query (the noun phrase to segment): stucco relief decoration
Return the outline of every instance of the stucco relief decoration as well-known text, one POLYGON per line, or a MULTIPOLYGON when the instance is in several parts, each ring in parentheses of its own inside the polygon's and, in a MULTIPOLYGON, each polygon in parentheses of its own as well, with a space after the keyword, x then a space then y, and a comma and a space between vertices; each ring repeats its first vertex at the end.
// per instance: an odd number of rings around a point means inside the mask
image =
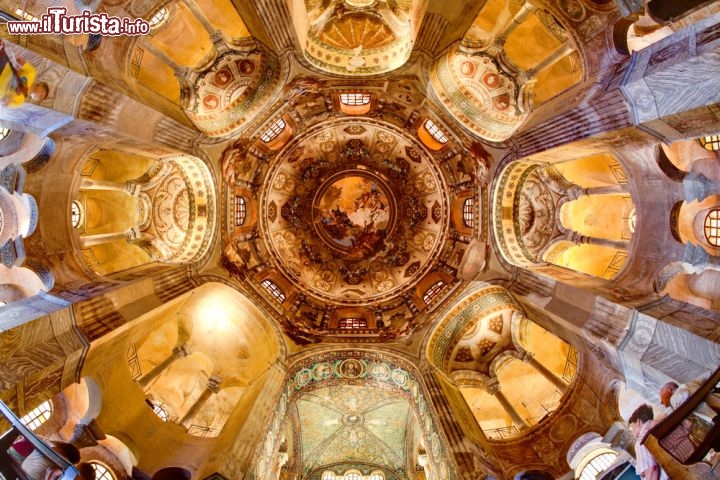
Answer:
MULTIPOLYGON (((292 424, 292 428, 302 433, 296 440, 303 454, 297 473, 303 478, 316 478, 329 465, 349 465, 364 471, 369 465, 387 472, 387 478, 405 478, 406 441, 408 416, 415 416, 424 444, 428 446, 429 468, 440 478, 453 478, 455 470, 446 441, 436 427, 438 421, 429 403, 427 393, 413 365, 391 355, 380 353, 342 351, 317 354, 302 361, 288 371, 288 381, 275 410, 270 438, 277 439, 283 423, 299 421, 300 425, 292 424), (296 418, 285 414, 295 407, 302 414, 296 418)), ((276 461, 277 444, 267 447, 263 444, 256 450, 256 462, 250 478, 264 479, 276 461)))
POLYGON ((150 220, 142 231, 143 235, 161 243, 157 246, 161 251, 168 252, 168 258, 161 258, 165 261, 187 262, 196 260, 206 252, 214 235, 212 211, 215 207, 214 192, 211 178, 206 166, 198 159, 190 157, 177 157, 168 161, 169 172, 160 183, 142 193, 152 199, 152 209, 150 220))
POLYGON ((449 376, 454 370, 473 370, 486 376, 490 376, 492 361, 501 353, 514 350, 509 324, 512 313, 521 311, 508 291, 501 287, 487 285, 467 294, 463 299, 450 306, 440 313, 442 320, 433 333, 428 345, 428 356, 431 362, 449 376))
POLYGON ((385 0, 335 0, 328 2, 322 2, 315 0, 306 0, 304 14, 306 11, 308 28, 301 38, 306 59, 316 67, 331 73, 350 75, 371 75, 391 71, 403 65, 412 51, 413 44, 425 7, 424 2, 414 2, 410 0, 389 1, 385 0))
POLYGON ((524 97, 515 80, 500 69, 494 59, 485 54, 461 52, 456 48, 441 56, 433 66, 430 72, 430 81, 433 92, 441 104, 451 116, 481 138, 491 141, 502 141, 507 139, 517 130, 527 117, 529 110, 528 100, 524 97))
POLYGON ((274 55, 258 47, 247 52, 231 51, 219 57, 209 70, 199 75, 195 82, 195 92, 196 102, 187 112, 188 116, 202 132, 209 136, 226 136, 236 131, 250 119, 259 113, 273 99, 273 94, 280 84, 280 66, 274 55))
POLYGON ((542 264, 540 257, 558 231, 556 218, 557 200, 551 193, 547 185, 538 175, 538 165, 528 162, 518 162, 505 169, 502 174, 494 192, 493 213, 493 231, 501 254, 511 261, 526 266, 542 264))
POLYGON ((410 144, 418 153, 422 149, 401 131, 386 124, 366 122, 363 133, 350 136, 345 132, 347 122, 335 122, 316 129, 281 153, 271 166, 260 202, 266 207, 272 203, 280 207, 280 215, 271 219, 267 214, 261 218, 261 230, 276 267, 305 294, 341 305, 365 305, 369 302, 380 302, 412 287, 431 268, 430 260, 440 249, 447 233, 449 212, 443 177, 431 157, 419 153, 417 161, 407 161, 405 151, 410 144), (298 147, 303 149, 303 159, 291 163, 292 154, 298 147), (407 269, 417 263, 418 268, 407 269))

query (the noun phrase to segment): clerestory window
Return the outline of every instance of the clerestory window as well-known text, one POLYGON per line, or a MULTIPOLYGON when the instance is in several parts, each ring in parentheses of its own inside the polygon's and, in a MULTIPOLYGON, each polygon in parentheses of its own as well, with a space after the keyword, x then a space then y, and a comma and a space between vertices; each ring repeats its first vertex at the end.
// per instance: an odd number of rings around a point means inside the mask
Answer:
POLYGON ((445 285, 445 281, 439 280, 428 289, 423 296, 423 300, 426 304, 430 304, 435 297, 442 291, 445 285))
POLYGON ((342 330, 364 329, 368 327, 367 320, 360 318, 343 318, 338 321, 338 328, 342 330))
POLYGON ((344 105, 353 106, 357 106, 368 105, 371 100, 371 95, 368 93, 341 93, 340 96, 340 100, 344 105))
POLYGON ((436 141, 442 144, 447 143, 448 139, 441 129, 431 120, 427 119, 424 124, 425 128, 436 141))
POLYGON ((246 201, 244 197, 240 196, 235 196, 235 226, 241 226, 245 223, 247 211, 246 206, 246 201))
POLYGON ((464 203, 463 208, 463 222, 466 227, 472 228, 474 224, 474 198, 467 198, 464 203))
POLYGON ((707 240, 709 244, 716 247, 720 247, 720 209, 712 209, 708 214, 705 219, 704 226, 704 232, 707 240))
POLYGON ((281 117, 272 125, 262 134, 261 139, 263 142, 267 143, 274 139, 282 132, 286 125, 285 121, 281 117))
POLYGON ((273 297, 278 303, 282 303, 285 301, 286 297, 282 291, 276 284, 271 281, 266 279, 260 283, 273 297))
POLYGON ((52 413, 52 404, 50 400, 48 400, 33 409, 19 420, 31 430, 35 430, 37 428, 49 419, 52 413))

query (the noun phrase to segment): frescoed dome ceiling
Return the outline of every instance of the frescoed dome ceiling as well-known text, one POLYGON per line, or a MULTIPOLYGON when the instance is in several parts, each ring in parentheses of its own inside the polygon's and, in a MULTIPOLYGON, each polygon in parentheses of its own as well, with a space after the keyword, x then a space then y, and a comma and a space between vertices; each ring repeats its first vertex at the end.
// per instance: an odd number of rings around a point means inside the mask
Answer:
POLYGON ((316 470, 331 469, 333 465, 343 464, 344 469, 354 464, 366 469, 368 465, 390 470, 404 479, 406 434, 407 425, 410 408, 408 401, 396 393, 388 390, 366 386, 344 385, 322 388, 305 394, 297 400, 297 405, 304 475, 316 470))
POLYGON ((301 32, 301 38, 305 39, 303 46, 305 57, 313 66, 324 71, 337 74, 361 76, 391 71, 403 65, 412 52, 414 38, 418 30, 417 19, 422 17, 422 2, 414 2, 403 0, 390 2, 383 0, 336 0, 328 2, 305 1, 305 9, 297 13, 304 13, 309 27, 306 32, 301 32))
MULTIPOLYGON (((286 332, 297 341, 388 341, 408 336, 428 320, 429 301, 422 298, 432 285, 444 286, 440 299, 454 290, 467 270, 482 268, 486 252, 483 240, 487 215, 478 213, 488 207, 477 193, 487 187, 487 151, 444 126, 447 144, 430 148, 422 134, 433 111, 418 113, 413 104, 423 101, 411 77, 380 88, 349 87, 346 81, 312 80, 299 76, 287 90, 291 96, 276 104, 253 136, 240 138, 223 153, 223 176, 232 193, 228 199, 247 198, 248 223, 240 225, 229 224, 223 254, 230 273, 271 304, 271 315, 276 315, 286 332), (366 96, 368 112, 363 116, 344 113, 340 102, 345 94, 366 96), (462 210, 467 198, 478 212, 474 223, 464 224, 462 210), (276 286, 285 297, 279 302, 271 303, 266 280, 276 286), (263 134, 282 119, 281 132, 271 140, 263 140, 263 134)), ((235 218, 235 204, 229 203, 228 218, 235 218)))
POLYGON ((186 111, 188 116, 203 133, 209 136, 226 136, 240 129, 249 119, 258 114, 272 97, 280 82, 280 66, 274 55, 258 45, 252 44, 244 50, 235 50, 229 51, 218 57, 210 68, 199 74, 194 79, 192 100, 186 111))
POLYGON ((334 122, 316 128, 286 151, 272 166, 261 199, 262 206, 261 229, 275 265, 305 294, 341 305, 367 304, 389 299, 413 286, 431 268, 431 260, 441 248, 447 233, 449 203, 442 175, 432 159, 418 144, 399 129, 377 122, 334 122))
POLYGON ((430 83, 434 93, 439 101, 458 122, 483 139, 491 141, 502 141, 508 139, 522 124, 529 114, 527 100, 517 82, 514 78, 502 71, 497 61, 490 56, 482 53, 454 49, 439 58, 430 72, 430 83))

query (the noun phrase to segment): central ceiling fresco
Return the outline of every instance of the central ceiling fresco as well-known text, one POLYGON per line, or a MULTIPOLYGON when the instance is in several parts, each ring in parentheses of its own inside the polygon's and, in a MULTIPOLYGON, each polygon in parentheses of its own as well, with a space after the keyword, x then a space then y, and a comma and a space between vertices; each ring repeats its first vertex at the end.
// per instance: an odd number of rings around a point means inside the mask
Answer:
POLYGON ((433 159, 419 145, 400 130, 382 122, 346 121, 321 125, 287 147, 271 168, 261 199, 263 213, 260 225, 274 262, 301 291, 318 299, 341 305, 367 305, 390 299, 417 283, 427 271, 444 241, 448 228, 448 199, 443 179, 433 159))

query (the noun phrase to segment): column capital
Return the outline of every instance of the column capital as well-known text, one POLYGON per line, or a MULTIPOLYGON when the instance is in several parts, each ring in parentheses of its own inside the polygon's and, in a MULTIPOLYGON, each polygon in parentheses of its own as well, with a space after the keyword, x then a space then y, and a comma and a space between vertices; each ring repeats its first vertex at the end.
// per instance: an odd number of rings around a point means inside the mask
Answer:
POLYGON ((211 375, 208 379, 207 388, 210 391, 215 394, 217 394, 220 390, 222 379, 220 376, 215 375, 211 375))
POLYGON ((485 387, 486 391, 490 394, 494 396, 498 393, 500 392, 500 383, 498 378, 496 377, 492 377, 486 382, 485 387))
POLYGON ((174 347, 172 351, 173 355, 178 356, 176 357, 182 358, 186 357, 192 353, 188 345, 186 344, 182 344, 182 345, 174 347))

